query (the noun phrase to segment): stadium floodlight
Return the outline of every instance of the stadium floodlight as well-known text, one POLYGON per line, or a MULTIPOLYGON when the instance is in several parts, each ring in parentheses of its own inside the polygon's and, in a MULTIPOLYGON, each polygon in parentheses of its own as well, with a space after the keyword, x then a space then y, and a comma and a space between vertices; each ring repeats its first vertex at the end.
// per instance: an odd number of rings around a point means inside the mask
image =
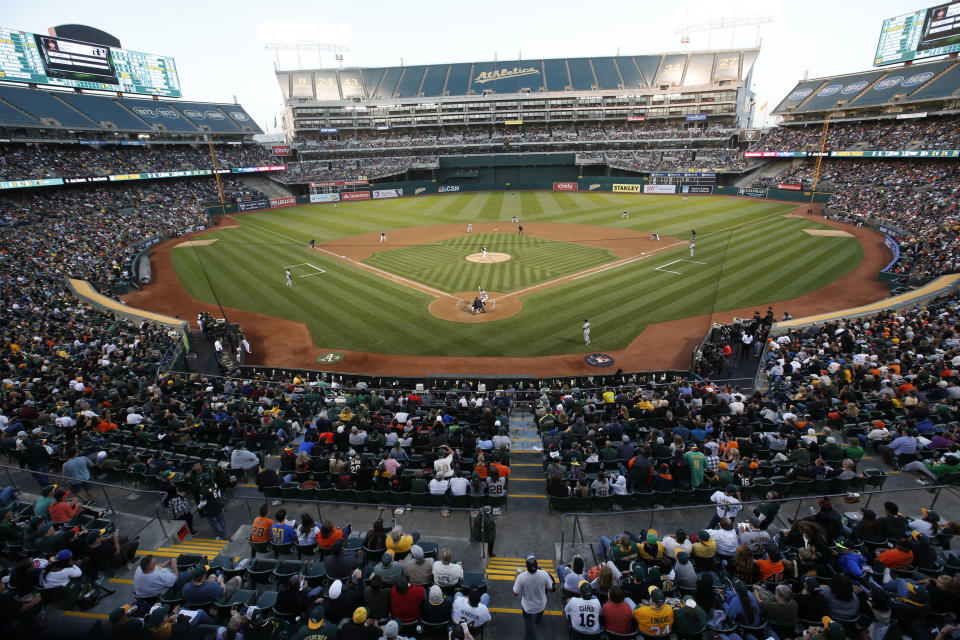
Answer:
POLYGON ((335 52, 335 58, 342 67, 343 59, 343 52, 348 52, 350 48, 337 44, 322 43, 317 41, 297 41, 293 43, 287 42, 268 42, 264 44, 264 48, 268 50, 274 50, 276 58, 275 65, 275 69, 279 71, 279 51, 296 51, 298 62, 298 68, 302 70, 302 65, 300 55, 301 51, 312 52, 316 52, 319 61, 321 51, 330 51, 335 52))
POLYGON ((731 48, 733 48, 733 42, 737 28, 747 26, 757 25, 757 45, 760 41, 759 32, 760 25, 774 23, 774 16, 770 14, 756 14, 756 15, 736 17, 723 17, 715 18, 706 22, 692 24, 688 23, 676 29, 675 35, 681 35, 681 44, 688 45, 690 40, 689 33, 708 32, 708 42, 707 49, 710 49, 709 40, 713 31, 732 30, 731 37, 731 48))

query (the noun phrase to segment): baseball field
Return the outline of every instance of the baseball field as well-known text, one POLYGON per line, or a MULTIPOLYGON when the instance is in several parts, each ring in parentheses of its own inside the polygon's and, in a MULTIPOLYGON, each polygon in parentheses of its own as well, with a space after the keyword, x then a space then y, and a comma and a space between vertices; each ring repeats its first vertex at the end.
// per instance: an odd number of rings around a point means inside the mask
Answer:
MULTIPOLYGON (((796 204, 749 199, 562 192, 480 192, 448 195, 298 206, 231 217, 215 229, 168 249, 179 284, 194 301, 304 324, 313 343, 304 352, 334 351, 408 356, 533 357, 623 350, 652 324, 700 317, 680 338, 702 338, 714 313, 801 298, 851 273, 865 258, 860 238, 799 213, 796 204), (487 313, 472 314, 469 307, 480 286, 488 292, 487 313), (592 326, 591 347, 584 346, 581 326, 588 317, 592 326), (285 270, 290 269, 292 286, 286 286, 285 270)), ((180 309, 187 318, 194 308, 180 309)))

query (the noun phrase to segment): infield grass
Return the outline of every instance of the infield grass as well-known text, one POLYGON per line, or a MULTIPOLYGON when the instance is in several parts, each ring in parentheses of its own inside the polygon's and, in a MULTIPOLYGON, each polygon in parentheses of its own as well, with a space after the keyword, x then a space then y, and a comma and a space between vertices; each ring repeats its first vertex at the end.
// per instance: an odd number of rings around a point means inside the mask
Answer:
MULTIPOLYGON (((173 249, 173 265, 184 288, 198 300, 227 306, 306 323, 318 347, 411 355, 538 356, 585 351, 579 326, 587 316, 593 325, 591 351, 623 349, 647 324, 790 299, 816 290, 853 270, 864 257, 855 237, 810 236, 802 229, 828 229, 814 219, 783 217, 795 204, 714 197, 689 197, 601 193, 481 192, 386 200, 301 206, 236 217, 241 228, 222 228, 205 236, 219 241, 206 246, 173 249), (496 322, 469 324, 438 320, 427 309, 433 297, 309 249, 308 241, 327 242, 359 234, 405 227, 486 221, 509 221, 514 214, 524 222, 544 221, 608 226, 689 239, 691 228, 697 231, 695 258, 691 259, 686 245, 618 267, 522 296, 523 312, 496 322), (294 288, 284 287, 284 267, 305 264, 294 269, 294 288), (626 208, 630 219, 619 218, 626 208)), ((386 248, 366 262, 448 291, 470 291, 477 285, 463 258, 466 251, 459 241, 478 248, 477 234, 467 240, 456 238, 420 247, 386 248)), ((566 261, 567 252, 546 249, 566 244, 527 237, 531 250, 544 249, 544 254, 517 269, 504 265, 503 279, 483 284, 488 290, 505 292, 613 260, 606 250, 574 244, 576 255, 566 261)), ((705 320, 698 337, 709 329, 705 320)))

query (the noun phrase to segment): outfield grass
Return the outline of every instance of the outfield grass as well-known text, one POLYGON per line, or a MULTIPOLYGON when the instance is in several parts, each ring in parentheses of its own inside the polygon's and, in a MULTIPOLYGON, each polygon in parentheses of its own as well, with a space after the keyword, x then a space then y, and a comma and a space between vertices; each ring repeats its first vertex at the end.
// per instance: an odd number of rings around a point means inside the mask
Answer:
MULTIPOLYGON (((813 291, 853 270, 864 257, 855 237, 810 236, 801 230, 828 227, 811 219, 780 217, 796 206, 782 203, 713 197, 658 196, 604 193, 484 192, 350 203, 309 205, 237 217, 242 228, 217 230, 205 236, 219 240, 212 245, 173 249, 173 265, 186 290, 197 299, 215 303, 208 276, 222 305, 307 323, 316 344, 323 347, 409 355, 535 356, 584 351, 580 326, 587 316, 593 325, 591 350, 623 349, 647 324, 790 299, 813 291), (439 320, 426 310, 433 297, 310 250, 305 244, 313 237, 318 243, 380 230, 436 224, 510 220, 516 214, 522 222, 541 221, 599 225, 659 233, 687 239, 696 228, 696 263, 681 262, 655 270, 671 261, 689 259, 687 246, 522 297, 523 311, 515 316, 491 323, 465 324, 439 320), (284 266, 309 263, 325 270, 323 274, 298 277, 312 271, 308 266, 295 269, 295 287, 284 287, 284 266), (630 211, 630 219, 619 218, 624 208, 630 211)), ((422 272, 451 291, 471 290, 476 284, 451 273, 463 266, 463 250, 454 251, 422 272)), ((597 249, 576 245, 586 261, 608 262, 610 257, 590 256, 597 249)), ((395 257, 391 248, 368 259, 379 266, 395 257)), ((548 279, 537 272, 516 275, 517 279, 548 279)), ((436 251, 459 242, 455 239, 431 248, 436 251)))

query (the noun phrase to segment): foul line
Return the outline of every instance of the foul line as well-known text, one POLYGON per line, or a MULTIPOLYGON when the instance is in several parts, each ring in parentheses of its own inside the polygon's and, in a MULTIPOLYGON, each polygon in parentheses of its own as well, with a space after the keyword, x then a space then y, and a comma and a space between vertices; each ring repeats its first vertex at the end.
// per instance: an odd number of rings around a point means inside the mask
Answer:
MULTIPOLYGON (((435 295, 440 295, 452 298, 461 302, 466 302, 457 297, 424 284, 416 282, 392 273, 335 253, 320 247, 313 247, 312 250, 330 255, 337 259, 353 264, 362 269, 384 275, 389 279, 424 293, 431 293, 435 295)), ((306 244, 302 243, 294 238, 248 221, 244 221, 244 223, 294 242, 300 244, 307 248, 306 244)), ((235 221, 237 220, 231 216, 227 216, 235 221)))

